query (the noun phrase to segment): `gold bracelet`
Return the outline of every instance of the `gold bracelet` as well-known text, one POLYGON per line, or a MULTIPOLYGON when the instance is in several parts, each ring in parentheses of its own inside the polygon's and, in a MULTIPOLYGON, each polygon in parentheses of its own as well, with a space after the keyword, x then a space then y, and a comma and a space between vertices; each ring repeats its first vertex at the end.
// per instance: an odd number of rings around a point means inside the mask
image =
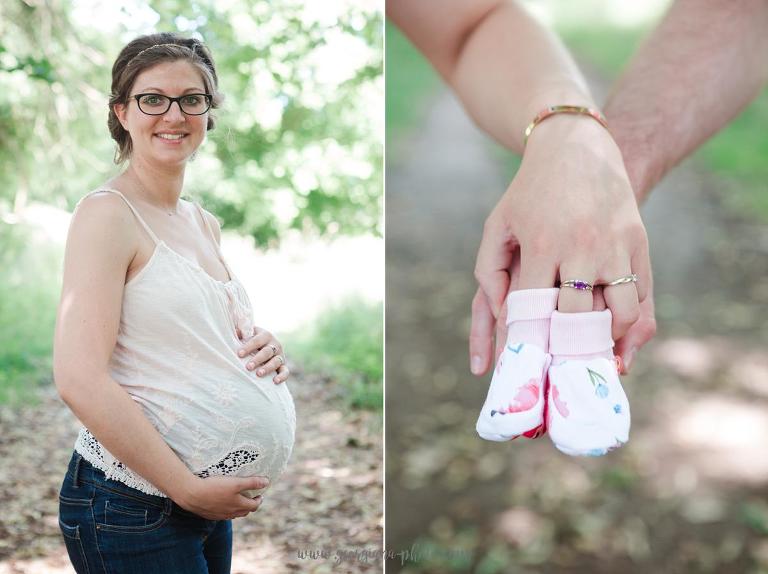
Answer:
POLYGON ((596 120, 604 127, 608 129, 606 118, 597 110, 583 106, 565 105, 549 106, 538 113, 525 130, 524 139, 524 147, 527 142, 527 140, 534 128, 541 122, 547 118, 557 114, 566 114, 583 115, 591 117, 596 120))

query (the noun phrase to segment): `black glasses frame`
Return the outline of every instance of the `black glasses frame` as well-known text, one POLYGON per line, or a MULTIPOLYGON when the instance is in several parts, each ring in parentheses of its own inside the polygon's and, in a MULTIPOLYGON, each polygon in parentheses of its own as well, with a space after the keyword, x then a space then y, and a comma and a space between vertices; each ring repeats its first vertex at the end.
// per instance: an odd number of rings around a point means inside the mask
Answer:
POLYGON ((146 115, 163 115, 169 111, 171 106, 175 102, 177 102, 181 112, 187 115, 202 115, 208 111, 212 104, 212 95, 204 93, 190 93, 177 97, 172 97, 156 93, 142 93, 131 96, 136 100, 139 110, 146 115), (140 98, 145 96, 156 96, 166 98, 168 101, 168 105, 164 111, 151 113, 146 111, 141 107, 140 98), (206 110, 198 113, 192 113, 185 111, 181 101, 182 99, 191 96, 200 96, 204 97, 207 104, 206 110))

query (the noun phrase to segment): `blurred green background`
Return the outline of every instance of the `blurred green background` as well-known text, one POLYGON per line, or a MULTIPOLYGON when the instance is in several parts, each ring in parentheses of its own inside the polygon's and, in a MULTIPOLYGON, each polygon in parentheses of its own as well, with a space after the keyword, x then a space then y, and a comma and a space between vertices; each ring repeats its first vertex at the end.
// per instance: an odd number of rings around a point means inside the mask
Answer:
MULTIPOLYGON (((11 0, 0 5, 0 368, 0 403, 33 402, 36 387, 51 383, 52 338, 60 289, 63 246, 69 214, 81 196, 119 171, 112 161, 115 147, 106 126, 111 64, 124 44, 138 35, 158 31, 177 31, 202 38, 210 46, 218 71, 225 104, 217 111, 218 123, 187 170, 186 196, 199 201, 222 221, 226 236, 246 239, 240 251, 251 255, 250 266, 260 253, 279 253, 287 237, 328 247, 324 252, 332 261, 347 254, 333 250, 335 244, 372 246, 366 259, 374 265, 383 266, 382 164, 383 28, 381 9, 375 2, 304 3, 299 1, 127 0, 109 3, 86 0, 35 3, 11 0)), ((274 332, 284 341, 293 362, 339 382, 339 393, 352 407, 382 408, 382 270, 355 282, 342 275, 324 277, 325 295, 301 321, 256 323, 274 332)), ((288 308, 295 305, 279 284, 263 285, 249 289, 256 307, 288 308)), ((287 283, 308 281, 296 264, 292 276, 274 275, 287 283)), ((302 300, 317 298, 315 291, 302 284, 302 300)), ((299 247, 290 257, 301 258, 299 247)))
MULTIPOLYGON (((651 242, 659 333, 638 355, 632 374, 622 380, 632 405, 633 429, 629 444, 608 456, 586 460, 558 454, 547 437, 494 444, 478 439, 473 428, 491 377, 474 378, 468 368, 469 307, 475 288, 472 271, 483 222, 516 171, 520 159, 477 132, 431 67, 391 23, 385 25, 386 50, 387 308, 387 527, 388 572, 419 573, 744 573, 768 573, 768 467, 764 446, 768 438, 768 331, 766 327, 768 198, 768 91, 763 94, 678 169, 652 195, 643 211, 651 242)), ((523 2, 543 24, 556 30, 600 94, 605 91, 670 3, 664 0, 635 3, 607 0, 523 2)))

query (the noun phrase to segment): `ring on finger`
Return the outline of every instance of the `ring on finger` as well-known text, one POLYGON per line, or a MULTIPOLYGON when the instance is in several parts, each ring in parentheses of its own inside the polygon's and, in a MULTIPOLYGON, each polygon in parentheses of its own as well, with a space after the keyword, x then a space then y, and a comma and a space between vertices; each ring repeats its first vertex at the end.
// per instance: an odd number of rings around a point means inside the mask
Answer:
POLYGON ((276 355, 275 358, 278 359, 279 359, 281 366, 284 365, 285 361, 283 357, 280 355, 276 355))
POLYGON ((591 283, 586 281, 578 279, 570 279, 565 281, 561 282, 560 287, 569 287, 577 290, 586 291, 592 292, 594 287, 591 283))
POLYGON ((607 286, 613 286, 628 283, 636 283, 638 280, 637 274, 632 273, 621 277, 612 281, 601 284, 607 286))
POLYGON ((270 344, 266 345, 272 349, 273 356, 277 355, 277 348, 276 346, 272 344, 270 344))

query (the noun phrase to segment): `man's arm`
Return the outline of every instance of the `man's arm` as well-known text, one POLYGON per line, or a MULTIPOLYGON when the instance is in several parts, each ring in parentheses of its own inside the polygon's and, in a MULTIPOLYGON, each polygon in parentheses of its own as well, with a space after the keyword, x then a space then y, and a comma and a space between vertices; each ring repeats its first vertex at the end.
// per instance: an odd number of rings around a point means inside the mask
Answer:
POLYGON ((622 152, 638 201, 642 202, 653 187, 672 168, 735 117, 760 91, 768 79, 768 0, 676 0, 660 24, 644 42, 612 90, 604 109, 613 135, 622 152))

